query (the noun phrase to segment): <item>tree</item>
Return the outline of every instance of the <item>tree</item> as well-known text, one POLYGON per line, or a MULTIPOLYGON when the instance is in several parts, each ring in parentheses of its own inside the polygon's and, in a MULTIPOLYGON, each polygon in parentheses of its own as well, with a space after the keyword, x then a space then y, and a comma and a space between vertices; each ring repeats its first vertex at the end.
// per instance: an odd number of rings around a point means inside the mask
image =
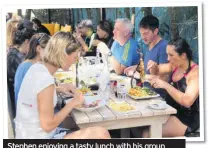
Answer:
POLYGON ((25 18, 25 19, 30 20, 31 18, 31 9, 26 9, 25 18))
POLYGON ((152 15, 152 7, 144 7, 140 10, 143 11, 144 15, 144 16, 151 15, 152 15))
POLYGON ((168 11, 169 13, 170 18, 171 16, 171 22, 170 31, 171 39, 172 39, 176 37, 180 35, 179 34, 177 23, 177 12, 179 8, 177 10, 177 7, 169 7, 168 11))
POLYGON ((22 17, 22 9, 18 9, 17 11, 17 15, 22 17))

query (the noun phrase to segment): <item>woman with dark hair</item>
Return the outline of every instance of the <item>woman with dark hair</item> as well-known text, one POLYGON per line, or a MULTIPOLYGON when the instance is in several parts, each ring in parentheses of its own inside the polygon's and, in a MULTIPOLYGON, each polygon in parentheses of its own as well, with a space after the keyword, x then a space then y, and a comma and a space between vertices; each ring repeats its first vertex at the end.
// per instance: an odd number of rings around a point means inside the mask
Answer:
POLYGON ((33 18, 32 20, 33 24, 33 28, 36 32, 37 33, 45 33, 49 35, 50 35, 50 32, 49 31, 46 27, 42 25, 40 20, 36 18, 33 18))
MULTIPOLYGON (((167 122, 163 126, 163 137, 170 137, 181 136, 186 135, 199 129, 200 124, 199 117, 199 68, 197 64, 192 60, 192 52, 188 44, 185 39, 179 37, 174 39, 168 43, 167 48, 168 59, 169 63, 167 64, 162 64, 158 65, 152 61, 148 62, 148 68, 151 74, 158 75, 162 75, 168 73, 172 73, 168 82, 163 81, 157 77, 153 76, 147 76, 152 86, 156 88, 161 88, 166 90, 168 94, 165 99, 167 103, 177 109, 177 114, 170 116, 167 122)), ((143 137, 148 137, 147 132, 143 137)))
POLYGON ((20 63, 22 63, 28 51, 29 47, 29 43, 30 39, 34 33, 33 30, 24 27, 24 25, 22 21, 21 23, 19 23, 13 39, 13 46, 7 51, 9 51, 7 55, 7 79, 8 87, 10 95, 12 106, 13 112, 15 115, 15 110, 14 93, 14 78, 17 68, 18 67, 20 63))
POLYGON ((101 42, 103 42, 107 45, 110 50, 112 45, 112 44, 114 40, 113 39, 113 27, 111 23, 107 20, 101 20, 97 26, 97 34, 93 42, 93 45, 96 46, 101 42))
POLYGON ((30 41, 29 50, 25 58, 25 61, 18 66, 15 76, 14 86, 15 96, 15 106, 17 103, 18 95, 20 87, 25 75, 30 67, 35 63, 42 60, 44 53, 44 49, 50 38, 51 37, 44 33, 39 33, 34 35, 33 35, 30 41))
POLYGON ((105 20, 101 20, 97 26, 97 31, 94 38, 92 39, 91 39, 89 48, 88 49, 88 53, 87 51, 85 56, 96 56, 97 45, 101 42, 105 43, 109 49, 111 48, 113 41, 114 43, 113 34, 113 29, 112 25, 109 21, 105 20))

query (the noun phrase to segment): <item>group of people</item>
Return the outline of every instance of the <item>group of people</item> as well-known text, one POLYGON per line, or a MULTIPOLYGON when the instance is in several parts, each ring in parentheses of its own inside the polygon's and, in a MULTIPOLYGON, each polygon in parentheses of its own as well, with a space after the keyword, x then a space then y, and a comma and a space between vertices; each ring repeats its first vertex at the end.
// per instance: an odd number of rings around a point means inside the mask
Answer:
MULTIPOLYGON (((198 65, 192 60, 192 51, 185 39, 178 37, 168 42, 159 36, 159 19, 151 14, 142 18, 138 25, 141 37, 143 41, 148 47, 147 51, 144 57, 140 57, 138 43, 132 38, 132 34, 134 27, 129 19, 125 18, 116 19, 114 27, 108 20, 102 20, 98 23, 96 33, 93 29, 93 25, 91 20, 83 20, 77 23, 75 33, 58 32, 52 37, 46 33, 38 33, 25 25, 23 21, 14 20, 7 22, 7 46, 8 50, 7 59, 7 75, 8 87, 11 99, 13 99, 13 107, 16 115, 15 122, 16 138, 99 138, 110 138, 109 132, 105 129, 101 127, 92 127, 74 132, 70 131, 62 132, 58 126, 76 106, 81 104, 85 101, 83 97, 72 84, 62 84, 57 86, 54 81, 54 73, 60 68, 67 70, 74 63, 78 60, 80 54, 83 56, 96 56, 98 49, 102 56, 107 56, 116 74, 130 76, 131 71, 137 71, 136 67, 139 64, 140 58, 144 58, 144 67, 146 75, 145 79, 149 81, 142 84, 155 90, 165 99, 167 103, 177 109, 177 114, 170 116, 168 120, 163 126, 163 137, 172 137, 185 135, 195 131, 199 128, 199 72, 198 65), (68 93, 73 92, 74 98, 55 114, 54 110, 56 105, 57 97, 56 92, 68 93)), ((148 128, 142 128, 143 133, 143 137, 148 137, 148 128)))
MULTIPOLYGON (((111 138, 107 130, 101 127, 91 127, 73 132, 69 130, 65 131, 65 129, 59 128, 58 125, 66 118, 73 108, 83 103, 84 99, 81 93, 71 84, 65 84, 55 85, 53 74, 60 68, 68 70, 71 65, 77 61, 81 46, 76 40, 71 33, 61 32, 56 33, 55 35, 51 37, 45 33, 35 33, 33 29, 24 25, 24 21, 18 21, 15 25, 16 29, 12 34, 10 39, 12 39, 9 48, 7 56, 7 72, 9 93, 13 103, 13 108, 15 116, 15 130, 16 138, 20 139, 24 138, 57 139, 63 138, 68 139, 91 139, 98 138, 100 139, 111 138), (57 92, 67 93, 71 92, 75 95, 72 101, 59 111, 56 114, 54 108, 56 106, 57 100, 57 92)), ((13 20, 7 24, 8 26, 13 20)))

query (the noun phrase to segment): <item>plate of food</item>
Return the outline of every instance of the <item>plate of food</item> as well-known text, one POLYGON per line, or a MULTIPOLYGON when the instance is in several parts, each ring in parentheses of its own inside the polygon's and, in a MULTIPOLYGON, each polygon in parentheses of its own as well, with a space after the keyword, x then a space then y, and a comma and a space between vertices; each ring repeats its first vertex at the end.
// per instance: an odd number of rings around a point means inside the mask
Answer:
POLYGON ((90 88, 86 87, 81 87, 83 88, 80 88, 77 90, 85 96, 94 96, 94 95, 90 88))
POLYGON ((83 97, 85 98, 85 103, 76 107, 75 109, 80 111, 83 112, 90 112, 95 110, 106 105, 106 101, 102 99, 101 99, 99 95, 96 95, 92 96, 87 96, 83 97))
POLYGON ((74 79, 69 76, 71 75, 67 72, 58 72, 53 76, 55 77, 57 82, 60 83, 70 83, 74 82, 74 79))
POLYGON ((90 77, 88 78, 84 77, 79 79, 81 80, 79 81, 83 81, 85 84, 89 85, 92 85, 97 84, 97 80, 96 77, 90 77))
POLYGON ((137 86, 135 87, 130 89, 127 94, 129 94, 127 95, 134 99, 148 99, 153 98, 161 96, 160 95, 150 89, 146 87, 141 87, 137 86))
POLYGON ((136 107, 127 103, 128 102, 122 101, 116 101, 112 102, 114 101, 110 101, 108 102, 108 106, 111 110, 121 113, 128 113, 137 111, 136 107))

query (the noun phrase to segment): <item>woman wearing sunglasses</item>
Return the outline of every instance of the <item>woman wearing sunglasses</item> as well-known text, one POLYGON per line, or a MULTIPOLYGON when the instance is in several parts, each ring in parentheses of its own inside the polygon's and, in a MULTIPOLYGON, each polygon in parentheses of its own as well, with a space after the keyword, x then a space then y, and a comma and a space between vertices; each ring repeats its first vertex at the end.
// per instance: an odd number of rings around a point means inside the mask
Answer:
POLYGON ((54 108, 57 102, 56 88, 53 75, 60 67, 64 70, 68 70, 71 65, 77 61, 78 56, 80 52, 80 45, 76 42, 74 38, 70 33, 62 32, 58 32, 50 39, 45 49, 44 57, 42 62, 39 62, 32 65, 25 76, 20 89, 18 97, 19 97, 17 104, 17 113, 15 121, 16 125, 15 129, 16 133, 16 138, 21 139, 64 139, 97 139, 111 138, 107 130, 101 127, 92 127, 74 132, 68 131, 71 133, 66 135, 66 132, 60 132, 59 124, 62 123, 72 110, 74 108, 79 105, 83 104, 84 100, 83 96, 79 91, 75 90, 73 91, 74 97, 58 112, 54 114, 54 108))
POLYGON ((15 106, 17 103, 18 95, 20 87, 25 75, 30 67, 35 63, 42 60, 44 53, 44 49, 50 38, 51 37, 46 34, 42 33, 38 33, 38 34, 33 35, 30 41, 29 46, 29 50, 25 58, 25 61, 18 66, 15 76, 14 84, 15 98, 15 106))

